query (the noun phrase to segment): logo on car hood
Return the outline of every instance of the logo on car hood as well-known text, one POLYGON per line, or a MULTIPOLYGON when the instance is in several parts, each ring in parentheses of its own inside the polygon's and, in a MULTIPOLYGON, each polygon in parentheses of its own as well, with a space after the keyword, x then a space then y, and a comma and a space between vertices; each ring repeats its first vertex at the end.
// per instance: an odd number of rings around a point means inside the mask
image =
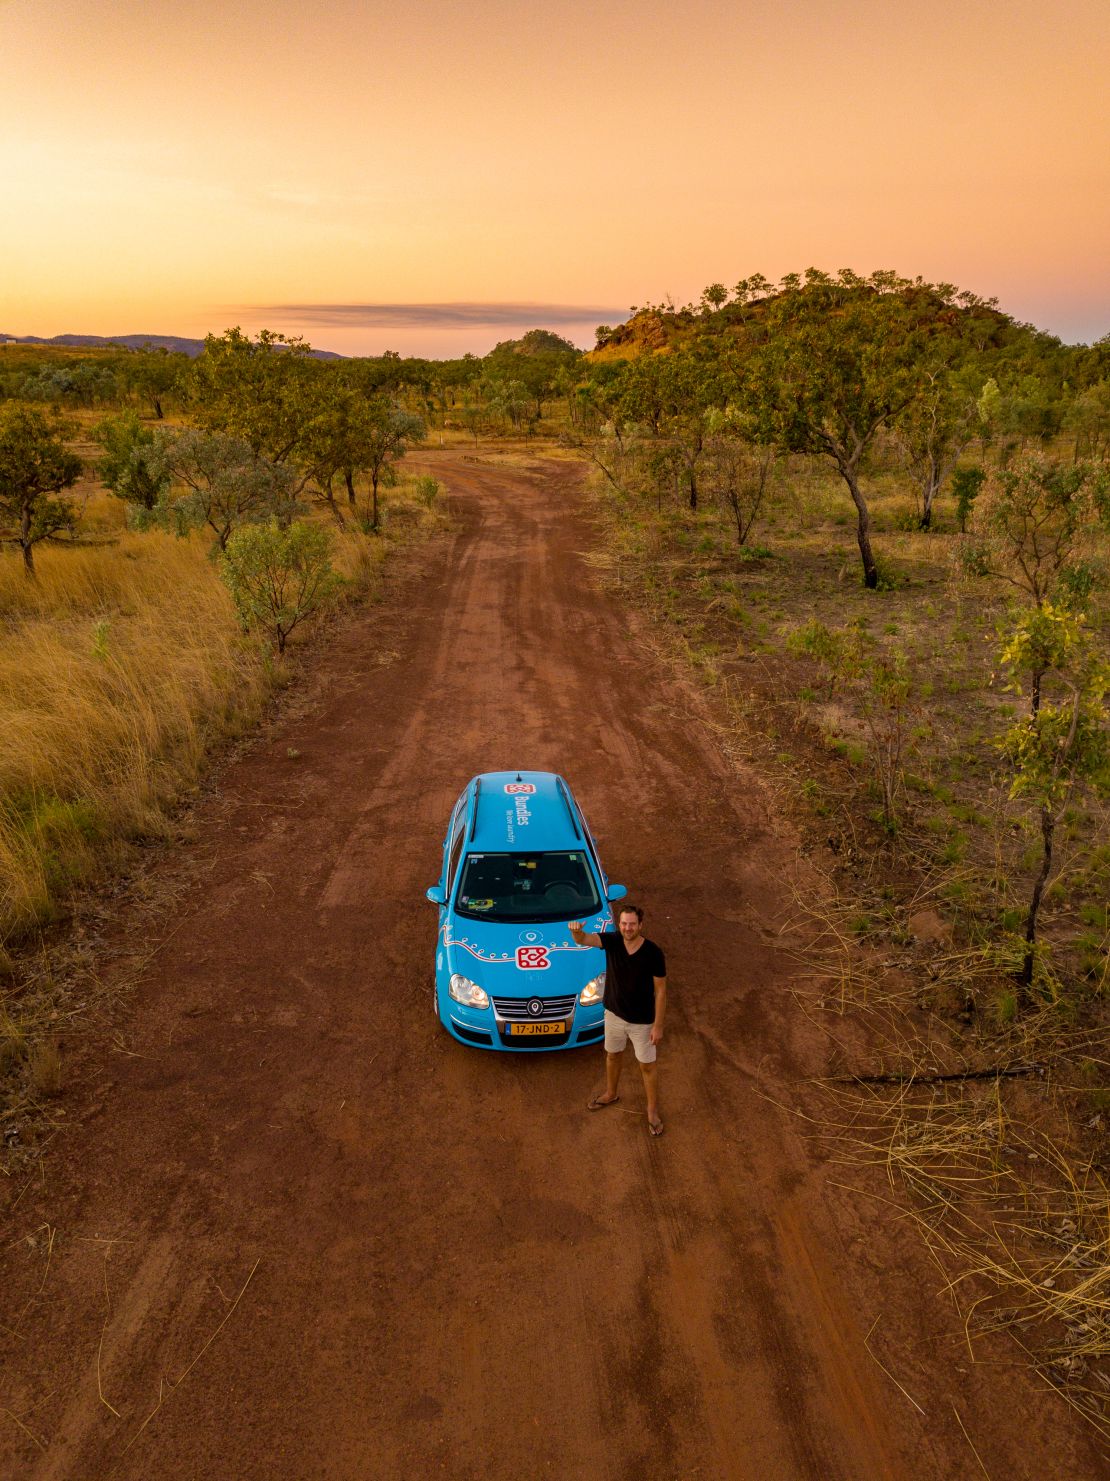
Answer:
MULTIPOLYGON (((443 925, 443 943, 453 958, 464 952, 481 963, 524 970, 557 966, 553 958, 564 957, 593 949, 578 946, 565 935, 565 924, 557 923, 547 927, 534 927, 518 932, 502 923, 476 923, 463 934, 456 934, 457 926, 449 918, 443 925), (562 940, 551 938, 561 936, 562 940)), ((598 934, 609 926, 605 916, 585 924, 588 931, 598 934)))

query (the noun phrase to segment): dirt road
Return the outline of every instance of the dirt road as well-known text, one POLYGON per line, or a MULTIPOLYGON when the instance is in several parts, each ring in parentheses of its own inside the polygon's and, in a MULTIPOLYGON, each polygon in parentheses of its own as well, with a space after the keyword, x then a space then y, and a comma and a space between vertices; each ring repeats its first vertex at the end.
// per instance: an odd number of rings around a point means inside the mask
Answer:
POLYGON ((788 992, 797 963, 780 949, 795 845, 761 802, 758 785, 723 760, 699 698, 660 671, 637 641, 626 610, 593 588, 581 556, 580 469, 556 462, 515 470, 447 453, 427 461, 451 487, 459 533, 330 641, 301 701, 226 771, 165 883, 179 892, 174 916, 159 920, 124 1037, 85 1064, 66 1101, 68 1127, 6 1218, 0 1476, 146 1481, 347 1481, 432 1475, 499 1481, 546 1477, 593 1481, 965 1478, 982 1474, 964 1429, 992 1478, 1093 1476, 1097 1463, 1061 1403, 1015 1366, 973 1367, 936 1272, 882 1203, 850 1199, 791 1110, 827 1048, 788 992), (602 1078, 601 1050, 504 1056, 463 1048, 437 1028, 429 994, 436 912, 425 901, 448 811, 464 780, 478 770, 522 766, 563 771, 584 803, 610 871, 648 907, 647 932, 668 949, 672 1007, 660 1065, 666 1136, 649 1138, 634 1068, 614 1111, 584 1113, 602 1078))

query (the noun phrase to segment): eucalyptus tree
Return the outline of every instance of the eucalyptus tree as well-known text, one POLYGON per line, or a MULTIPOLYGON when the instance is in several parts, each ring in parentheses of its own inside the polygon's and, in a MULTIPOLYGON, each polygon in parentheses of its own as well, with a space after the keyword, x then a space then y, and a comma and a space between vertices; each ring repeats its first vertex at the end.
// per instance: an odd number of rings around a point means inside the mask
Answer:
POLYGON ((580 360, 581 354, 573 343, 551 331, 532 328, 519 339, 500 342, 485 358, 482 365, 489 382, 515 383, 523 387, 532 404, 536 422, 542 418, 545 404, 555 395, 562 376, 580 360))
POLYGON ((365 362, 329 367, 312 383, 312 394, 305 397, 305 424, 296 458, 303 475, 298 488, 314 481, 339 523, 343 523, 331 492, 334 479, 343 479, 351 510, 357 505, 356 479, 363 474, 370 480, 371 496, 368 524, 376 532, 380 525, 379 491, 408 447, 423 440, 427 432, 423 419, 402 409, 388 394, 366 390, 365 362))
POLYGON ((496 377, 491 377, 483 380, 480 387, 489 414, 504 423, 510 423, 515 429, 520 430, 530 402, 528 389, 520 379, 507 380, 496 377))
POLYGON ((1042 855, 1027 907, 1021 965, 1016 977, 1024 989, 1032 987, 1037 953, 1038 916, 1053 865, 1056 830, 1066 809, 1084 787, 1102 796, 1110 795, 1110 671, 1083 613, 1047 601, 1020 614, 1007 635, 999 655, 1002 666, 1011 675, 1010 687, 1020 692, 1031 678, 1034 702, 1031 713, 1011 726, 1000 740, 1000 749, 1011 769, 1010 799, 1031 803, 1036 813, 1042 855), (1042 687, 1049 676, 1055 681, 1053 695, 1042 697, 1042 687))
POLYGON ((1110 379, 1102 379, 1079 392, 1066 409, 1064 420, 1067 429, 1075 437, 1074 454, 1076 462, 1082 457, 1092 458, 1104 455, 1110 445, 1110 379))
POLYGON ((634 361, 614 360, 590 364, 586 378, 575 386, 569 397, 571 424, 576 430, 565 435, 565 442, 581 449, 618 492, 625 493, 629 467, 645 429, 636 420, 635 399, 627 394, 629 384, 634 374, 634 361))
POLYGON ((654 353, 645 353, 626 363, 619 384, 619 401, 611 408, 621 422, 644 426, 658 437, 672 401, 674 382, 665 363, 666 356, 654 353))
POLYGON ((358 422, 358 465, 369 477, 371 489, 370 528, 376 533, 380 527, 379 490, 383 483, 389 483, 394 477, 397 462, 403 458, 409 448, 423 441, 426 436, 426 425, 423 419, 394 405, 383 397, 368 403, 358 422))
POLYGON ((122 357, 117 368, 117 376, 127 390, 146 403, 156 420, 164 419, 166 403, 169 397, 179 395, 183 389, 189 369, 189 359, 184 353, 171 351, 165 346, 149 346, 143 349, 131 351, 122 357))
POLYGON ((726 394, 722 380, 720 364, 713 343, 695 341, 658 358, 656 383, 660 390, 662 411, 657 429, 674 450, 689 509, 694 513, 698 509, 701 478, 712 418, 723 406, 726 394))
POLYGON ((1069 801, 1084 786, 1104 795, 1110 791, 1110 720, 1105 699, 1110 688, 1110 670, 1085 611, 1098 568, 1090 559, 1110 522, 1110 471, 1101 462, 1060 463, 1041 454, 1029 454, 989 474, 974 509, 972 556, 978 568, 1006 580, 1023 600, 1009 611, 999 657, 1014 690, 1028 696, 1028 711, 1001 738, 1000 747, 1011 768, 1010 798, 1034 804, 1041 843, 1041 859, 1028 906, 1019 981, 1026 990, 1032 985, 1037 951, 1037 919, 1052 867, 1056 829, 1069 801))
POLYGON ((786 451, 821 456, 831 463, 846 484, 857 514, 857 539, 866 587, 878 586, 878 569, 872 548, 870 510, 862 482, 863 463, 878 433, 904 411, 919 391, 922 348, 937 300, 931 285, 910 281, 882 271, 864 279, 844 270, 835 278, 810 268, 804 278, 794 273, 784 278, 779 292, 765 301, 762 314, 748 328, 756 343, 745 365, 744 392, 747 406, 758 423, 760 439, 786 451))
POLYGON ((916 393, 893 423, 893 437, 916 488, 920 526, 923 531, 931 528, 935 501, 966 448, 980 433, 979 396, 982 389, 982 375, 972 366, 956 368, 941 364, 922 367, 920 384, 916 393))
POLYGON ((775 445, 756 441, 751 420, 731 409, 709 413, 706 429, 703 486, 730 518, 735 528, 738 546, 744 546, 765 506, 778 456, 775 445))
POLYGON ((1098 460, 1065 463, 1041 453, 1029 453, 1009 465, 991 470, 975 503, 967 560, 971 569, 995 575, 1013 587, 1030 604, 1038 608, 1068 592, 1073 600, 1089 586, 1095 568, 1090 561, 1103 532, 1110 527, 1110 467, 1098 460))
POLYGON ((198 428, 187 428, 175 433, 160 432, 165 462, 179 493, 172 489, 163 496, 159 511, 166 521, 184 530, 191 526, 206 527, 214 534, 216 549, 223 552, 233 531, 245 524, 276 520, 285 527, 297 512, 296 491, 297 481, 292 467, 259 455, 247 440, 198 428))
POLYGON ((203 429, 247 442, 255 457, 264 457, 275 464, 287 463, 303 446, 313 414, 318 410, 316 394, 324 368, 304 341, 263 330, 253 339, 236 327, 220 335, 207 335, 201 355, 193 363, 187 386, 193 418, 203 429))
POLYGON ((21 549, 26 576, 35 578, 34 546, 72 528, 77 517, 73 504, 57 496, 75 483, 82 470, 82 460, 65 445, 66 425, 55 418, 50 420, 40 410, 17 403, 0 409, 0 520, 14 525, 14 534, 5 537, 21 549))
POLYGON ((171 475, 166 461, 164 440, 150 427, 144 426, 134 411, 126 411, 119 416, 102 420, 93 430, 93 438, 104 450, 97 467, 102 482, 113 494, 149 516, 156 510, 168 489, 171 475))

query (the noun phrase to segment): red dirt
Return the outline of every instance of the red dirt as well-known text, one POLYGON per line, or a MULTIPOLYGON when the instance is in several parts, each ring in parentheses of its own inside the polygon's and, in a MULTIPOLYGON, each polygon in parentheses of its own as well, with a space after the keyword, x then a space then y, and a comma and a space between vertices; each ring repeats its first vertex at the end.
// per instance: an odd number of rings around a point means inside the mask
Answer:
MULTIPOLYGON (((161 868, 179 903, 148 943, 161 946, 132 997, 127 1042, 86 1056, 65 1100, 68 1128, 6 1219, 0 1476, 177 1481, 350 1481, 430 1474, 498 1481, 537 1476, 599 1480, 965 1478, 981 1474, 964 1428, 990 1477, 1093 1477, 1101 1465, 1088 1435, 1003 1345, 974 1366, 937 1272, 889 1207, 836 1187, 860 1176, 828 1164, 791 1110, 826 1063, 827 1043, 787 990, 799 969, 778 936, 799 867, 790 832, 766 810, 757 781, 721 758, 704 698, 654 667, 627 613, 594 588, 582 560, 580 469, 555 462, 514 470, 452 453, 424 459, 450 486, 460 529, 331 638, 297 702, 224 771, 183 854, 161 868), (437 1027, 430 996, 435 917, 422 892, 437 876, 441 831, 463 780, 478 770, 520 766, 563 771, 584 803, 611 873, 647 905, 646 930, 668 950, 672 1006, 660 1063, 666 1136, 649 1138, 633 1065, 614 1112, 584 1113, 603 1076, 601 1050, 505 1057, 458 1046, 437 1027)), ((116 943, 118 961, 144 945, 135 927, 116 943)))

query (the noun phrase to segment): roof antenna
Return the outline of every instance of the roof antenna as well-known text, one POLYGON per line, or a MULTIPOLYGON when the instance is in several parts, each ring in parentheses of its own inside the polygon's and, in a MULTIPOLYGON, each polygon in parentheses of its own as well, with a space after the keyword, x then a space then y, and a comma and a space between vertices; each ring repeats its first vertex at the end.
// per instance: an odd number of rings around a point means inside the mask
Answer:
POLYGON ((518 770, 516 777, 516 783, 522 783, 522 777, 518 770))

